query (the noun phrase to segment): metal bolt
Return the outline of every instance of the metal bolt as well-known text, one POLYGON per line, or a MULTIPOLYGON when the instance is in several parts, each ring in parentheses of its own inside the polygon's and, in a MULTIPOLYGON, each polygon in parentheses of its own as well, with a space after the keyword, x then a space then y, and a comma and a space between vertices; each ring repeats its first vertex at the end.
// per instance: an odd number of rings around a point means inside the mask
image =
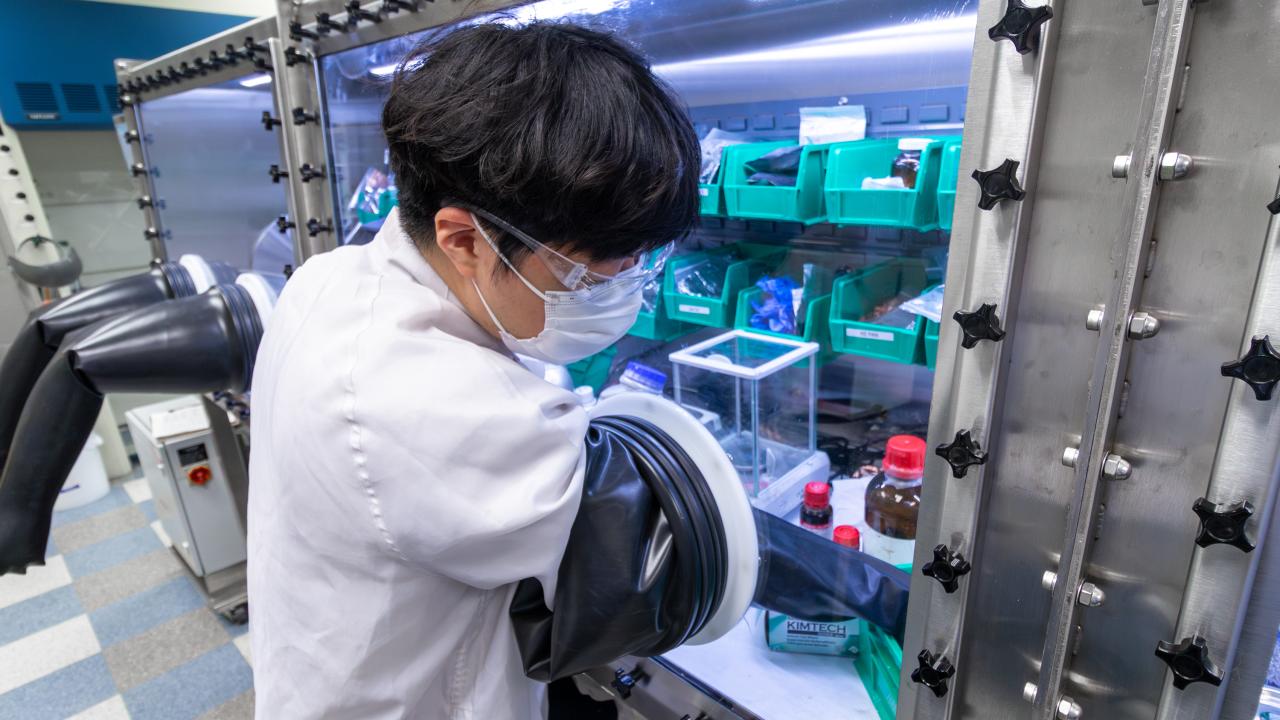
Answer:
POLYGON ((1097 607, 1102 605, 1105 600, 1105 592, 1091 582, 1085 582, 1081 584, 1078 593, 1078 602, 1082 605, 1089 607, 1097 607))
POLYGON ((1082 716, 1082 710, 1079 704, 1069 697, 1065 696, 1060 699, 1057 708, 1057 716, 1062 720, 1079 720, 1082 716))
POLYGON ((1131 475, 1132 467, 1130 463, 1122 457, 1115 454, 1108 454, 1104 461, 1103 472, 1103 476, 1111 480, 1127 480, 1131 475))
POLYGON ((1045 571, 1042 576, 1041 584, 1044 589, 1051 592, 1056 585, 1057 577, 1056 572, 1052 571, 1045 571))
POLYGON ((1068 447, 1063 450, 1061 461, 1063 465, 1069 468, 1075 468, 1079 457, 1079 449, 1075 447, 1068 447))
POLYGON ((1125 155, 1117 155, 1113 160, 1112 177, 1118 179, 1127 178, 1132 159, 1131 155, 1125 155))
POLYGON ((1024 686, 1022 693, 1022 696, 1025 701, 1029 703, 1034 703, 1038 688, 1036 684, 1032 682, 1027 682, 1024 686))
POLYGON ((1179 153, 1169 152, 1162 155, 1160 163, 1159 179, 1164 181, 1179 180, 1185 178, 1191 171, 1194 163, 1192 157, 1179 153))
POLYGON ((1136 312, 1131 316, 1128 329, 1128 336, 1132 339, 1148 339, 1155 336, 1160 331, 1160 321, 1155 317, 1145 312, 1136 312))
POLYGON ((1088 312, 1086 319, 1086 329, 1093 331, 1099 331, 1103 322, 1104 312, 1104 307, 1100 306, 1092 309, 1088 312))

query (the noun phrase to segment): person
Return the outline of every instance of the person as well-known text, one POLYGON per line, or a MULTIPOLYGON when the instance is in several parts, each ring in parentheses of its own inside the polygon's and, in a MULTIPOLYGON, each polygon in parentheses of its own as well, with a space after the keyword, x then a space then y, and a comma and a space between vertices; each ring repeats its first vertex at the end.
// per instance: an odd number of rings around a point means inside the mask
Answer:
POLYGON ((532 577, 542 582, 548 606, 581 493, 587 416, 576 396, 524 368, 518 355, 561 365, 600 351, 625 334, 637 315, 642 285, 656 277, 673 244, 690 230, 696 215, 699 145, 684 108, 636 52, 606 34, 567 24, 481 24, 457 29, 409 54, 394 77, 382 117, 400 202, 372 243, 313 256, 295 272, 283 291, 259 351, 252 389, 248 580, 257 717, 298 719, 324 717, 525 720, 544 714, 544 688, 525 678, 507 612, 516 582, 532 577))

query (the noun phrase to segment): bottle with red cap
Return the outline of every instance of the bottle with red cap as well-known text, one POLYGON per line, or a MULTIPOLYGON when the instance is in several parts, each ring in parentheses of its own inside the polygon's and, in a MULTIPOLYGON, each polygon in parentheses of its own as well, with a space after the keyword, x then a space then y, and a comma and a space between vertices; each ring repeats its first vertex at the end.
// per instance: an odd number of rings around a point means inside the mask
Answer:
POLYGON ((806 484, 804 490, 804 498, 800 516, 800 523, 802 527, 829 540, 833 538, 832 531, 832 522, 833 512, 830 501, 830 486, 827 482, 814 481, 806 484))
POLYGON ((863 551, 894 565, 910 565, 913 560, 926 447, 923 439, 909 435, 896 435, 888 440, 881 472, 868 484, 865 497, 865 518, 868 530, 863 539, 863 551))

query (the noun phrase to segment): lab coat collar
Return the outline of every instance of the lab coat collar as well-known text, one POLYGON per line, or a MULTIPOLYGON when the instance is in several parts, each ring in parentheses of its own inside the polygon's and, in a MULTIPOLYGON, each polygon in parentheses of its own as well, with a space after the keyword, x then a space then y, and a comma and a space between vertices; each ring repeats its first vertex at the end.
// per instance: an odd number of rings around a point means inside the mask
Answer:
POLYGON ((414 281, 430 290, 443 301, 441 311, 446 316, 440 326, 442 330, 459 338, 493 350, 509 357, 513 357, 503 344, 472 319, 458 299, 450 290, 445 282, 426 260, 412 240, 401 227, 398 207, 392 209, 371 244, 383 261, 406 274, 414 281))

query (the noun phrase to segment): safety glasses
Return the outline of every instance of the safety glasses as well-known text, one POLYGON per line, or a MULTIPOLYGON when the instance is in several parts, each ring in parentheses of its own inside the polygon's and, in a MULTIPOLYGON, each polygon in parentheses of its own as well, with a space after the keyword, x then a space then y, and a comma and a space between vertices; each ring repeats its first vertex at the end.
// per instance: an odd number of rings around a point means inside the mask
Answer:
MULTIPOLYGON (((469 210, 520 241, 537 257, 566 289, 585 299, 589 299, 608 293, 628 293, 638 291, 661 273, 674 248, 674 243, 670 243, 651 251, 636 256, 634 265, 615 275, 607 275, 590 270, 587 266, 560 253, 483 209, 460 203, 449 203, 469 210)), ((486 240, 506 265, 515 271, 515 267, 499 250, 493 240, 485 236, 486 240)))

